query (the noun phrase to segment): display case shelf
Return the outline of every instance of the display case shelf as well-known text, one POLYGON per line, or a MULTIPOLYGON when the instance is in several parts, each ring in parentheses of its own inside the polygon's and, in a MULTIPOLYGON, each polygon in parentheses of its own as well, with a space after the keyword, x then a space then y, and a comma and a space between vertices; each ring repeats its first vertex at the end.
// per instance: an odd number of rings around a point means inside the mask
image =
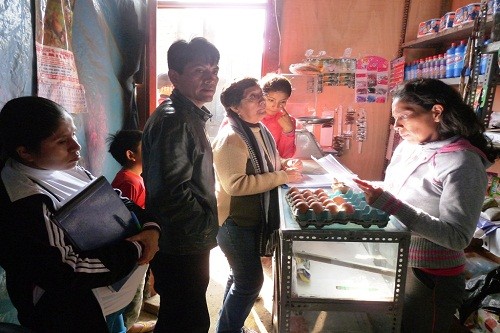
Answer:
POLYGON ((362 332, 399 332, 403 302, 410 232, 397 222, 391 221, 383 228, 373 225, 368 228, 349 222, 345 224, 335 223, 319 229, 313 227, 301 228, 295 219, 285 198, 286 189, 279 188, 279 204, 281 221, 280 228, 280 236, 275 265, 275 285, 273 311, 273 323, 276 332, 287 333, 301 320, 310 332, 313 326, 319 319, 316 310, 323 315, 322 320, 330 319, 329 326, 322 328, 327 331, 339 326, 360 325, 362 332), (308 279, 304 279, 299 273, 306 263, 308 279), (341 323, 341 318, 357 318, 355 322, 341 323))

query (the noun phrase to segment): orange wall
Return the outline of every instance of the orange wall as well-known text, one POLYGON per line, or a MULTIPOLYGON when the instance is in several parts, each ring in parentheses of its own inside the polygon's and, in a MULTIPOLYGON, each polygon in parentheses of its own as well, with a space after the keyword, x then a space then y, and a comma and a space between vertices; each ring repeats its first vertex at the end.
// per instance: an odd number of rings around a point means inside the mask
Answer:
MULTIPOLYGON (((289 73, 289 64, 301 62, 304 58, 304 53, 308 48, 316 51, 325 50, 330 57, 341 57, 346 47, 352 48, 352 56, 357 58, 369 55, 375 55, 383 57, 389 60, 396 58, 398 53, 398 43, 401 30, 404 0, 338 0, 334 1, 328 0, 285 0, 283 4, 283 10, 281 22, 281 72, 289 73)), ((390 112, 390 102, 381 104, 371 103, 354 104, 354 90, 346 87, 325 87, 322 93, 318 96, 317 108, 319 113, 323 107, 335 107, 342 103, 343 107, 350 105, 356 108, 363 107, 367 110, 367 139, 363 144, 363 149, 361 155, 353 147, 340 157, 341 162, 362 178, 373 180, 382 180, 385 164, 385 152, 389 126, 390 112)))

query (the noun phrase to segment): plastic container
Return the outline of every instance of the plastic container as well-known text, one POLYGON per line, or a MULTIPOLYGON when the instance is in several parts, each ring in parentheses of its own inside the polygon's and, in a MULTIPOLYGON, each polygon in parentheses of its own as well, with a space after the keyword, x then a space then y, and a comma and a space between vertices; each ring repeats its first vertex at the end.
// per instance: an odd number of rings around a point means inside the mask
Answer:
POLYGON ((419 79, 423 77, 424 67, 424 61, 423 59, 419 59, 417 66, 416 78, 420 78, 419 79))
POLYGON ((452 77, 460 77, 462 69, 464 66, 464 60, 466 45, 466 41, 462 40, 455 50, 455 55, 454 72, 454 76, 452 77))
POLYGON ((439 32, 440 31, 445 31, 445 30, 453 27, 454 20, 456 12, 447 12, 440 20, 439 32))
POLYGON ((465 6, 458 8, 455 12, 455 16, 453 26, 458 26, 468 22, 474 21, 476 17, 480 14, 480 3, 472 3, 465 6))
POLYGON ((434 34, 439 31, 440 22, 440 18, 435 18, 420 23, 418 29, 417 38, 424 37, 422 36, 430 35, 434 34))
POLYGON ((410 63, 406 63, 404 69, 404 80, 407 81, 411 79, 411 65, 410 63))
POLYGON ((440 54, 438 58, 439 62, 439 79, 443 79, 446 78, 446 54, 440 54))
POLYGON ((446 78, 450 78, 454 77, 454 70, 455 56, 456 44, 452 43, 450 48, 446 51, 446 78))

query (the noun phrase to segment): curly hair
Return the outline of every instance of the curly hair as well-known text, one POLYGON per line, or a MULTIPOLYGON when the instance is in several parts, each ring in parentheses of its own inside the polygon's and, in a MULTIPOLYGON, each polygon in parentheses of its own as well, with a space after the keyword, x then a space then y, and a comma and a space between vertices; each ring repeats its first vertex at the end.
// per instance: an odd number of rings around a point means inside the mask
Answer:
POLYGON ((244 91, 251 87, 258 86, 258 81, 254 78, 247 77, 233 82, 228 86, 224 88, 220 96, 221 103, 225 107, 226 111, 230 111, 230 107, 239 105, 241 101, 244 97, 244 91))

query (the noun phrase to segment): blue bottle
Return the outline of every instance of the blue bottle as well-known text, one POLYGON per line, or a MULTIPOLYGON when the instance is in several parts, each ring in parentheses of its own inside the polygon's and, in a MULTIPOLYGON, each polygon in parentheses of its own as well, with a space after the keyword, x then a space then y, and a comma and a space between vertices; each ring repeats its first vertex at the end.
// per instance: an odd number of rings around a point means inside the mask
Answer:
POLYGON ((410 80, 410 73, 411 67, 410 63, 405 63, 404 72, 404 81, 406 81, 410 80))
POLYGON ((456 44, 452 43, 450 48, 446 51, 446 78, 450 78, 454 77, 454 68, 455 56, 456 44))
POLYGON ((460 45, 456 47, 455 54, 454 73, 454 77, 460 77, 462 69, 463 69, 464 65, 464 60, 466 44, 465 40, 460 41, 460 45))

